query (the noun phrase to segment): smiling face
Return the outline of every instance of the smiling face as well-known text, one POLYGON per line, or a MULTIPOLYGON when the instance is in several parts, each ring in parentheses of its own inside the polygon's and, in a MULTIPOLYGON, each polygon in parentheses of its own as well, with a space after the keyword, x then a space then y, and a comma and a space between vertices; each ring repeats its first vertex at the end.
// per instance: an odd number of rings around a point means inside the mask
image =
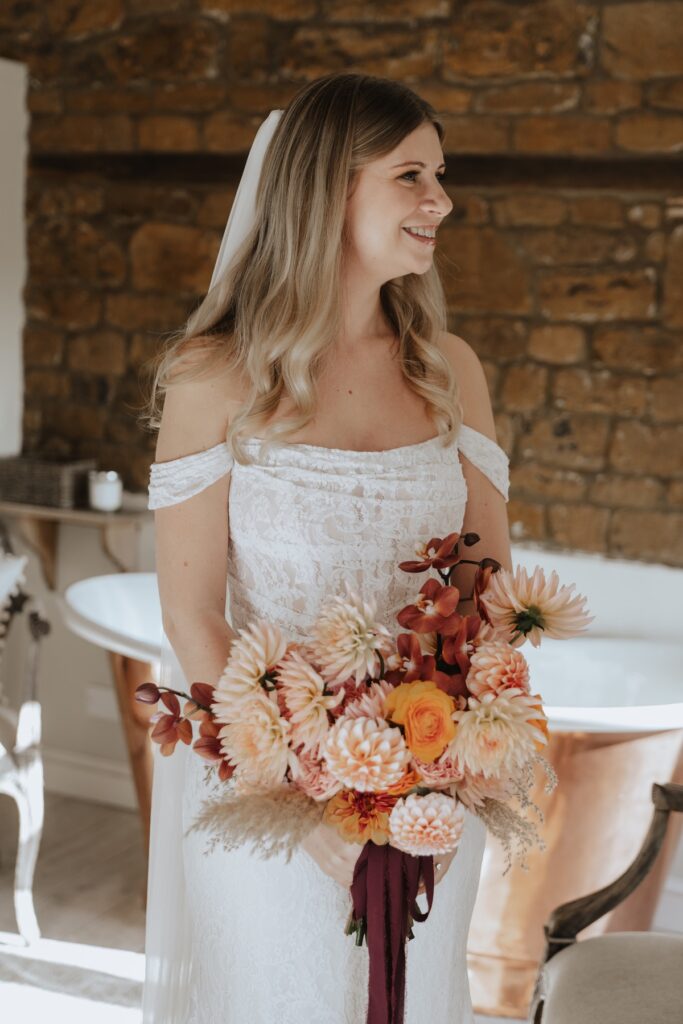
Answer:
POLYGON ((425 122, 404 138, 394 150, 363 166, 357 174, 354 188, 347 202, 346 227, 348 240, 346 256, 350 264, 378 285, 409 273, 422 274, 430 268, 437 239, 411 234, 407 229, 414 228, 432 234, 454 206, 441 185, 445 166, 437 131, 431 123, 425 122))

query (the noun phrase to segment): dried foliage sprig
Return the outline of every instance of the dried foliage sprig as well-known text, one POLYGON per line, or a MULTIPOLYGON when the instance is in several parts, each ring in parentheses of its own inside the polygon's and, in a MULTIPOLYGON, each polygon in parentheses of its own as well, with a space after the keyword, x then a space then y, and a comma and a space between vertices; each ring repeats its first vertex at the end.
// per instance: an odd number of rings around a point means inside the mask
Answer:
POLYGON ((204 853, 209 854, 220 844, 225 851, 230 852, 247 843, 251 845, 252 851, 267 859, 284 853, 288 864, 299 843, 322 821, 325 804, 312 799, 299 790, 287 786, 247 795, 236 793, 233 785, 228 783, 217 791, 218 795, 203 801, 199 812, 185 834, 202 829, 210 834, 204 853))

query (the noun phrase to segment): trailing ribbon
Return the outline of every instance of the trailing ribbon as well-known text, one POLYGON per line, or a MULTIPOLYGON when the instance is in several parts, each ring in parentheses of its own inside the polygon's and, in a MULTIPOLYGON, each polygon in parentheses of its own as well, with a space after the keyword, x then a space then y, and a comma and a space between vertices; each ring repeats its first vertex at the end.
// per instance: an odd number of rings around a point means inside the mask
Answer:
POLYGON ((403 1024, 405 989, 406 941, 409 929, 409 920, 425 921, 432 907, 434 884, 434 869, 432 856, 414 856, 403 852, 388 844, 380 846, 368 840, 356 863, 351 887, 353 917, 367 935, 369 958, 369 995, 367 1024, 403 1024), (423 877, 429 907, 423 914, 416 901, 419 885, 423 877))

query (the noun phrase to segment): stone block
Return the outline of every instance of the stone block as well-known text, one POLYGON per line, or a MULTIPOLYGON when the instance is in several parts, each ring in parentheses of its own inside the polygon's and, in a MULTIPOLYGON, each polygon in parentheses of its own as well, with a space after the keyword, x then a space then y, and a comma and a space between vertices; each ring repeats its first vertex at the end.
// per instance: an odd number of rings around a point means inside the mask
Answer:
POLYGON ((652 425, 646 422, 622 421, 616 424, 610 447, 609 458, 610 465, 622 473, 639 473, 656 476, 679 476, 683 474, 683 425, 652 425))
POLYGON ((683 151, 683 116, 665 115, 649 112, 624 115, 615 126, 615 140, 616 146, 628 152, 651 153, 677 153, 683 151))
POLYGON ((683 224, 675 227, 669 239, 666 268, 664 273, 662 315, 663 322, 668 326, 683 327, 683 224))
POLYGON ((459 8, 451 23, 444 47, 444 78, 452 80, 474 78, 565 75, 584 73, 587 49, 593 49, 596 23, 594 5, 579 3, 547 2, 520 4, 468 4, 459 8))
POLYGON ((598 474, 593 481, 588 492, 588 499, 591 503, 612 508, 652 508, 657 506, 662 500, 664 493, 664 485, 659 481, 653 478, 640 475, 636 476, 622 476, 611 474, 598 474))
POLYGON ((573 223, 590 227, 604 227, 609 228, 620 227, 625 223, 623 203, 622 199, 602 193, 595 195, 588 195, 568 198, 567 202, 570 218, 573 223))
POLYGON ((620 509, 613 513, 609 534, 610 553, 627 558, 631 558, 677 566, 683 565, 683 514, 672 512, 639 511, 620 509))
POLYGON ((521 500, 515 497, 511 497, 507 507, 510 535, 514 541, 530 540, 535 541, 542 541, 547 539, 546 511, 546 505, 521 500))
POLYGON ((547 502, 562 501, 581 501, 585 496, 588 485, 588 477, 576 471, 559 469, 553 467, 531 462, 522 462, 514 465, 511 472, 511 483, 513 492, 528 499, 547 502))
POLYGON ((532 312, 532 292, 530 275, 523 259, 512 239, 488 227, 449 226, 447 221, 439 231, 439 265, 444 266, 450 280, 448 289, 449 307, 460 312, 476 312, 520 314, 532 312))
POLYGON ((510 130, 508 120, 504 117, 489 115, 467 115, 443 114, 440 119, 444 127, 446 135, 445 147, 459 155, 507 152, 510 147, 510 130))
POLYGON ((642 89, 640 84, 636 82, 613 79, 595 79, 585 81, 583 95, 583 109, 588 112, 598 114, 614 114, 622 111, 635 109, 640 106, 642 98, 642 89))
POLYGON ((521 117, 516 120, 513 127, 513 147, 518 153, 584 155, 603 154, 609 152, 612 147, 612 124, 608 117, 591 117, 574 114, 540 115, 536 117, 521 117))
POLYGON ((41 288, 37 285, 29 284, 25 290, 26 313, 29 319, 47 323, 52 327, 60 327, 74 329, 80 329, 92 327, 99 323, 102 310, 102 298, 98 293, 77 287, 66 286, 41 288))
POLYGON ((679 376, 672 378, 659 378, 650 382, 650 404, 649 411, 652 419, 659 422, 679 423, 683 421, 683 377, 679 376))
POLYGON ((130 256, 133 287, 137 290, 167 290, 172 282, 173 290, 177 293, 201 294, 208 288, 220 240, 216 233, 185 225, 150 222, 141 226, 133 235, 130 242, 130 256))
POLYGON ((65 332, 33 324, 29 324, 24 327, 23 338, 23 356, 24 366, 28 368, 39 367, 56 367, 61 364, 63 356, 65 332))
POLYGON ((653 269, 647 268, 628 270, 610 270, 540 271, 538 279, 538 305, 540 314, 550 319, 563 319, 583 321, 618 320, 645 320, 654 318, 657 311, 656 302, 657 288, 656 275, 653 269))
POLYGON ((612 232, 585 227, 564 226, 555 230, 525 231, 518 236, 520 245, 534 263, 545 266, 608 264, 613 263, 619 264, 633 261, 638 256, 639 248, 635 234, 624 231, 612 232))
POLYGON ((552 384, 552 398, 556 407, 570 411, 610 413, 619 416, 641 416, 646 410, 648 397, 646 380, 641 377, 612 373, 606 370, 586 369, 563 369, 555 372, 552 384))
POLYGON ((649 375, 680 371, 683 367, 683 339, 654 328, 626 326, 596 329, 592 347, 593 357, 597 362, 609 367, 620 368, 649 375))
POLYGON ((552 324, 532 328, 529 335, 528 351, 530 356, 541 362, 559 365, 571 364, 581 362, 585 358, 586 348, 585 333, 583 329, 575 325, 559 324, 552 324))
POLYGON ((462 321, 460 331, 476 351, 480 358, 488 358, 500 365, 522 356, 526 350, 528 328, 524 321, 517 319, 486 317, 468 317, 462 321))
POLYGON ((493 201, 492 205, 496 223, 503 227, 528 226, 557 226, 565 220, 567 215, 567 203, 562 199, 555 196, 539 194, 526 194, 518 193, 493 201))
POLYGON ((536 410, 545 405, 547 380, 547 369, 529 363, 518 366, 511 366, 506 370, 501 393, 502 406, 509 412, 519 412, 528 413, 536 410))
POLYGON ((67 341, 67 364, 72 370, 94 374, 122 374, 126 367, 126 343, 123 335, 110 329, 96 332, 75 335, 67 341))
POLYGON ((604 508, 596 508, 592 505, 558 504, 551 505, 548 510, 549 531, 551 539, 564 549, 591 552, 605 551, 610 511, 604 508))
POLYGON ((199 149, 199 127, 196 121, 188 117, 172 116, 147 116, 138 121, 137 132, 137 144, 139 149, 145 151, 189 152, 199 149))
POLYGON ((559 416, 538 415, 519 438, 518 449, 522 459, 559 468, 582 470, 601 470, 605 466, 609 424, 608 419, 602 415, 576 413, 559 416))
POLYGON ((483 89, 477 94, 474 106, 476 110, 485 113, 507 113, 522 114, 556 112, 571 110, 577 107, 581 94, 579 85, 571 82, 545 81, 528 81, 514 83, 483 89))
POLYGON ((673 77, 683 74, 683 22, 678 1, 648 0, 644 2, 617 3, 605 5, 602 14, 602 44, 600 50, 600 62, 602 67, 616 78, 625 79, 646 80, 657 77, 673 77))

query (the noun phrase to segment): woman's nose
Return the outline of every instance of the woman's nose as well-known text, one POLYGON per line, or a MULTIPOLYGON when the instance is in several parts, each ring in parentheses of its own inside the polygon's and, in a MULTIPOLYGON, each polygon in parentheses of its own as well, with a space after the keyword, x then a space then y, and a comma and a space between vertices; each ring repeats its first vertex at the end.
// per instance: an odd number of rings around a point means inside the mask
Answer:
POLYGON ((443 219, 453 208, 453 203, 448 196, 440 182, 436 181, 428 186, 422 202, 423 208, 443 219))

